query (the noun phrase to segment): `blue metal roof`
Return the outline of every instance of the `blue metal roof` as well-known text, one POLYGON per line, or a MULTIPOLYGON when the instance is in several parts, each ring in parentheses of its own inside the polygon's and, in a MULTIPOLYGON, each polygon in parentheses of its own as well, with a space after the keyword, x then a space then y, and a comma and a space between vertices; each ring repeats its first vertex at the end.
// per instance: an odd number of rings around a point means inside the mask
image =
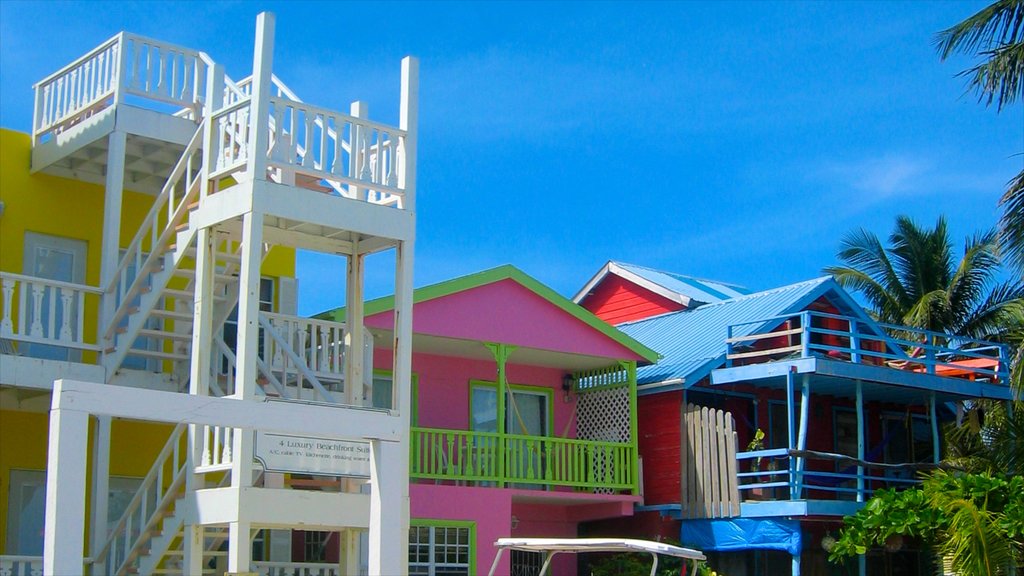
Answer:
POLYGON ((614 262, 617 266, 675 293, 682 295, 701 303, 714 303, 750 294, 750 290, 743 287, 712 280, 701 279, 626 263, 614 262))
MULTIPOLYGON (((725 362, 727 326, 798 312, 828 291, 834 293, 841 307, 854 314, 863 315, 862 311, 830 276, 816 279, 700 306, 694 309, 679 311, 619 325, 620 330, 661 354, 664 358, 656 364, 638 369, 638 385, 649 384, 679 379, 683 379, 682 385, 676 384, 674 388, 691 386, 725 362)), ((753 323, 734 328, 733 337, 747 335, 769 327, 753 323)))

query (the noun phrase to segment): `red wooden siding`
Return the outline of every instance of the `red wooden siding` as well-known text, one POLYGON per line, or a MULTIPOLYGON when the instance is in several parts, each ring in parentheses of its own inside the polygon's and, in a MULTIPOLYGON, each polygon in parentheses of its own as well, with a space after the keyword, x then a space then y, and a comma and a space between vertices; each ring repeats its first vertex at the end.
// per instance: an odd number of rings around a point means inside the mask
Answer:
POLYGON ((664 313, 684 309, 682 305, 613 274, 609 274, 596 286, 592 292, 584 297, 579 304, 612 325, 645 318, 664 313))
POLYGON ((676 391, 640 397, 638 403, 638 421, 639 449, 643 459, 643 471, 644 503, 648 505, 658 504, 679 503, 681 488, 680 484, 681 414, 681 392, 676 391))

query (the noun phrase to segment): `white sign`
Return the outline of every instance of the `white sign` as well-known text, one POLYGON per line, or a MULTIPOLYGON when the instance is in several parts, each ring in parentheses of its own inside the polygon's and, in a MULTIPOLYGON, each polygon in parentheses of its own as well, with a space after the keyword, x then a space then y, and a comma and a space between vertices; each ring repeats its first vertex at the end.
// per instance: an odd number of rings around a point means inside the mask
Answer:
POLYGON ((368 443, 281 434, 258 431, 255 434, 255 457, 267 471, 370 478, 370 447, 368 443))

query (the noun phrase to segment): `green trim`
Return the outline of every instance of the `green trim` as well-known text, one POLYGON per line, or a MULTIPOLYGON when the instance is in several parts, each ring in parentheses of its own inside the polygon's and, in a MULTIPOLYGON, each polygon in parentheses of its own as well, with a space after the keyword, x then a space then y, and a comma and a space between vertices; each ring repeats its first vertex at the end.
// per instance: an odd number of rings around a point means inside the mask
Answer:
POLYGON ((631 477, 633 481, 632 495, 640 495, 638 426, 638 406, 637 383, 637 367, 635 361, 622 362, 628 374, 629 385, 630 421, 630 443, 633 449, 634 456, 631 460, 631 477))
MULTIPOLYGON (((411 378, 411 393, 410 426, 415 426, 418 422, 418 373, 412 371, 411 378)), ((376 368, 372 370, 372 376, 389 376, 392 380, 392 386, 394 386, 393 370, 376 368)))
MULTIPOLYGON (((414 518, 410 520, 410 527, 455 528, 469 528, 469 574, 476 574, 477 556, 476 521, 462 520, 436 519, 414 518)), ((406 554, 408 554, 408 541, 407 544, 407 550, 406 554)))
MULTIPOLYGON (((572 316, 633 352, 649 363, 654 363, 660 358, 659 354, 596 316, 510 264, 495 268, 449 280, 417 289, 413 293, 413 304, 423 302, 504 280, 511 279, 572 316)), ((394 296, 388 296, 366 302, 364 306, 364 317, 368 317, 394 308, 394 296)), ((342 307, 317 314, 314 318, 344 322, 346 310, 342 307)))

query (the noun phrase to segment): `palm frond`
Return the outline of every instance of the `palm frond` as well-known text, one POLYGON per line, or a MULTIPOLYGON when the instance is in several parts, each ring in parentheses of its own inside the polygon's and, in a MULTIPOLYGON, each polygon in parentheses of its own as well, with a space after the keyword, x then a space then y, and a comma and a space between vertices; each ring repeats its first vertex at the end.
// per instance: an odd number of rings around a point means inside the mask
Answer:
POLYGON ((943 61, 954 53, 971 54, 980 51, 992 50, 996 45, 1024 41, 1024 0, 998 0, 965 20, 937 34, 935 38, 935 45, 943 61))
POLYGON ((987 58, 982 62, 957 74, 967 78, 966 91, 978 93, 978 101, 988 106, 995 103, 997 110, 1001 110, 1007 105, 1014 103, 1024 95, 1024 42, 1007 44, 981 54, 987 58))
POLYGON ((1000 232, 1000 242, 1004 258, 1017 267, 1019 276, 1024 277, 1024 169, 1008 183, 1007 189, 1001 198, 999 204, 1003 211, 999 222, 1000 232))

